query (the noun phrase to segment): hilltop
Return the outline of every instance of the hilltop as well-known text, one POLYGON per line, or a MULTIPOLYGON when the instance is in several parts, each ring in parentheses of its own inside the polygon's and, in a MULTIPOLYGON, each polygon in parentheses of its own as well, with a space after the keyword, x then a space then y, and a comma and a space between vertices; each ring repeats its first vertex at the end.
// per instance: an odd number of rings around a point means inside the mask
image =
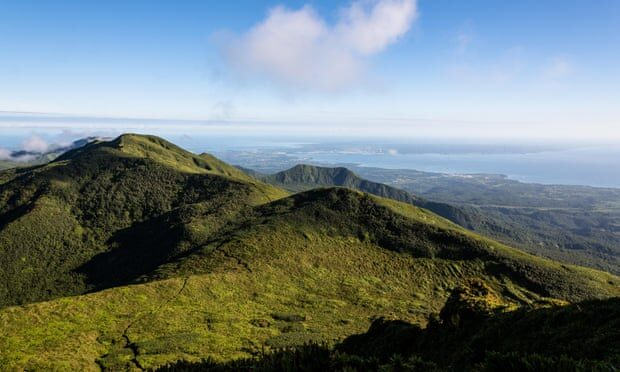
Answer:
POLYGON ((320 186, 326 187, 333 186, 345 187, 392 199, 403 202, 410 203, 417 199, 407 192, 387 185, 366 180, 361 178, 347 168, 341 167, 323 167, 303 164, 299 164, 287 170, 263 177, 264 181, 274 184, 292 191, 305 191, 320 186))
POLYGON ((308 165, 299 165, 271 175, 260 175, 256 176, 267 182, 292 191, 307 190, 318 187, 338 186, 351 188, 425 208, 467 229, 542 256, 569 263, 591 267, 616 274, 620 273, 620 263, 618 247, 620 214, 618 208, 619 190, 574 186, 526 184, 491 175, 471 175, 464 177, 408 170, 396 170, 359 167, 355 169, 371 178, 393 183, 397 181, 398 187, 365 179, 347 168, 339 167, 333 168, 308 165))
POLYGON ((207 238, 210 230, 227 221, 245 206, 259 204, 285 196, 286 192, 251 178, 207 154, 198 156, 185 151, 170 143, 152 136, 124 135, 110 142, 95 141, 66 153, 46 165, 0 172, 0 246, 9 248, 0 251, 0 306, 23 303, 76 294, 127 283, 168 258, 182 253, 191 242, 207 238), (191 224, 192 213, 212 222, 207 226, 191 224), (168 240, 159 240, 160 234, 167 234, 168 240))
MULTIPOLYGON (((331 187, 335 186, 349 188, 382 197, 406 203, 429 210, 436 214, 468 229, 481 226, 495 227, 494 221, 486 218, 472 208, 460 207, 445 203, 437 202, 416 196, 404 190, 386 184, 364 179, 349 169, 342 167, 325 167, 303 164, 299 164, 289 169, 270 175, 258 176, 261 180, 293 192, 308 190, 319 187, 331 187)), ((251 174, 252 170, 243 169, 247 174, 251 174)))
POLYGON ((466 280, 475 280, 494 293, 486 298, 498 313, 565 305, 569 303, 620 296, 620 279, 610 274, 536 257, 472 233, 423 208, 346 188, 321 188, 293 194, 255 179, 207 154, 195 155, 154 136, 125 135, 109 142, 96 142, 67 153, 45 166, 0 172, 0 246, 5 247, 0 253, 3 308, 0 313, 0 365, 8 369, 34 369, 125 370, 155 368, 181 359, 197 361, 208 356, 222 362, 310 342, 336 343, 351 335, 364 332, 376 318, 398 319, 424 328, 444 307, 454 292, 466 280))

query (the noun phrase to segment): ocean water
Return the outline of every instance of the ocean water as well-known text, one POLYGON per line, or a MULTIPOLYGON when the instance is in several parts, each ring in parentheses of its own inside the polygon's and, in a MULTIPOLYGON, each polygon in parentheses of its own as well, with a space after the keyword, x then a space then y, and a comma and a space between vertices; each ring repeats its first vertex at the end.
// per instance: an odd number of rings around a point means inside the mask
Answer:
POLYGON ((491 154, 487 153, 444 154, 434 153, 409 154, 345 153, 320 153, 308 154, 307 158, 313 161, 330 164, 355 164, 361 166, 396 169, 412 169, 431 172, 465 174, 472 173, 502 174, 518 181, 549 184, 586 185, 592 186, 620 188, 620 148, 608 146, 601 147, 587 147, 563 150, 528 153, 491 154))
MULTIPOLYGON (((164 137, 194 152, 211 152, 219 155, 227 153, 251 153, 253 157, 260 157, 269 160, 271 155, 284 156, 291 161, 330 164, 353 164, 361 166, 397 169, 410 169, 433 172, 462 174, 475 173, 502 174, 519 181, 552 184, 583 185, 620 188, 620 145, 556 146, 502 145, 484 146, 455 144, 411 143, 375 143, 371 140, 343 144, 333 139, 293 139, 264 137, 243 137, 239 136, 215 137, 208 135, 159 133, 164 137)), ((51 143, 67 142, 85 136, 84 133, 69 133, 60 130, 50 131, 3 130, 0 134, 0 149, 16 150, 21 148, 27 139, 35 135, 51 143)), ((247 167, 233 156, 223 159, 247 167)), ((114 136, 115 133, 88 133, 114 136)))

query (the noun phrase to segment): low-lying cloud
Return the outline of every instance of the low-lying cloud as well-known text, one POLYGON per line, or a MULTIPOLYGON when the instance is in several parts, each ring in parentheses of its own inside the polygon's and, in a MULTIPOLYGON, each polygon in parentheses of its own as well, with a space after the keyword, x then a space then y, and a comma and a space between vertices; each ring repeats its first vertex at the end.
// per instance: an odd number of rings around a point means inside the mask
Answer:
POLYGON ((245 33, 228 41, 223 50, 225 56, 230 65, 244 77, 257 77, 264 78, 289 88, 297 88, 326 91, 338 91, 359 83, 362 79, 369 58, 384 50, 408 32, 417 14, 416 0, 380 0, 370 1, 362 0, 353 3, 339 12, 336 22, 330 24, 308 5, 296 10, 278 6, 269 11, 266 18, 245 33))
POLYGON ((25 162, 34 159, 38 156, 57 149, 61 147, 61 145, 48 143, 46 140, 36 135, 31 135, 22 142, 20 148, 14 151, 0 147, 0 160, 19 162, 25 162))
POLYGON ((25 140, 22 144, 22 150, 29 152, 42 153, 47 151, 50 149, 50 145, 45 140, 38 136, 34 135, 25 140))
POLYGON ((8 150, 3 148, 0 148, 0 160, 9 160, 11 157, 11 151, 8 150))

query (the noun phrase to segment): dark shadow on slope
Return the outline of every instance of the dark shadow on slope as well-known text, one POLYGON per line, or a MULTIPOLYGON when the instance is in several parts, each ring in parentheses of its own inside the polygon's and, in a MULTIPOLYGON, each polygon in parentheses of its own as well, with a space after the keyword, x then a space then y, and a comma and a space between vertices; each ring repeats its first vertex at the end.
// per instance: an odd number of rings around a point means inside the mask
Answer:
POLYGON ((184 205, 160 216, 135 224, 127 228, 117 231, 105 244, 111 249, 97 255, 76 270, 86 276, 88 284, 92 285, 99 289, 131 283, 152 272, 160 266, 164 264, 188 255, 194 250, 202 245, 207 244, 220 229, 230 224, 232 216, 237 216, 244 211, 235 209, 243 208, 243 204, 231 206, 229 199, 225 198, 221 200, 184 205))
MULTIPOLYGON (((385 360, 395 353, 405 356, 417 355, 444 367, 459 370, 468 370, 477 365, 495 366, 495 362, 502 360, 507 363, 504 367, 514 371, 510 364, 535 366, 544 362, 566 363, 574 367, 567 369, 558 368, 559 364, 551 370, 613 370, 620 365, 620 345, 617 341, 620 337, 620 298, 584 302, 571 305, 546 307, 535 309, 522 309, 510 312, 495 312, 475 307, 476 302, 459 300, 453 294, 437 319, 432 319, 426 329, 399 321, 376 320, 367 333, 348 337, 337 349, 342 352, 385 360)), ((523 370, 540 370, 537 368, 526 368, 523 370)))
POLYGON ((313 189, 267 205, 258 209, 258 213, 264 217, 286 214, 286 221, 301 226, 311 224, 324 227, 336 234, 357 236, 362 240, 367 240, 389 250, 411 254, 417 257, 435 257, 449 259, 471 259, 487 256, 488 252, 482 243, 461 233, 414 221, 394 212, 388 208, 380 205, 370 196, 343 188, 329 188, 327 189, 313 189))
POLYGON ((98 289, 132 283, 136 278, 153 270, 179 253, 179 244, 183 239, 184 232, 183 227, 179 226, 171 214, 149 220, 118 231, 105 243, 112 248, 105 252, 98 254, 75 271, 86 276, 86 283, 98 289))

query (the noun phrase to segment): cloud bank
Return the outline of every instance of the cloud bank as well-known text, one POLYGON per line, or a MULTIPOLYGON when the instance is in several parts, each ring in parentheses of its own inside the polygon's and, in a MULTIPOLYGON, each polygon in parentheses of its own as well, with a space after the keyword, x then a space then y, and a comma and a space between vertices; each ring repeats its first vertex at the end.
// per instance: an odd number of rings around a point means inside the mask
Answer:
POLYGON ((25 140, 22 144, 22 148, 24 151, 40 153, 46 152, 50 149, 50 145, 43 139, 39 136, 33 135, 25 140))
POLYGON ((9 160, 11 157, 11 151, 8 150, 3 148, 0 148, 0 160, 9 160))
POLYGON ((31 160, 37 157, 37 156, 61 147, 60 145, 54 144, 50 144, 42 138, 36 135, 32 135, 26 138, 21 144, 21 147, 17 150, 13 151, 5 148, 0 148, 0 160, 3 160, 19 162, 23 162, 31 160))
POLYGON ((256 77, 265 78, 285 87, 325 91, 338 91, 359 83, 363 76, 368 59, 384 50, 407 33, 416 17, 417 11, 416 0, 381 0, 369 1, 361 0, 353 3, 340 11, 335 22, 330 24, 308 5, 296 10, 278 6, 269 11, 266 18, 245 33, 228 41, 223 51, 228 63, 244 77, 256 77))

